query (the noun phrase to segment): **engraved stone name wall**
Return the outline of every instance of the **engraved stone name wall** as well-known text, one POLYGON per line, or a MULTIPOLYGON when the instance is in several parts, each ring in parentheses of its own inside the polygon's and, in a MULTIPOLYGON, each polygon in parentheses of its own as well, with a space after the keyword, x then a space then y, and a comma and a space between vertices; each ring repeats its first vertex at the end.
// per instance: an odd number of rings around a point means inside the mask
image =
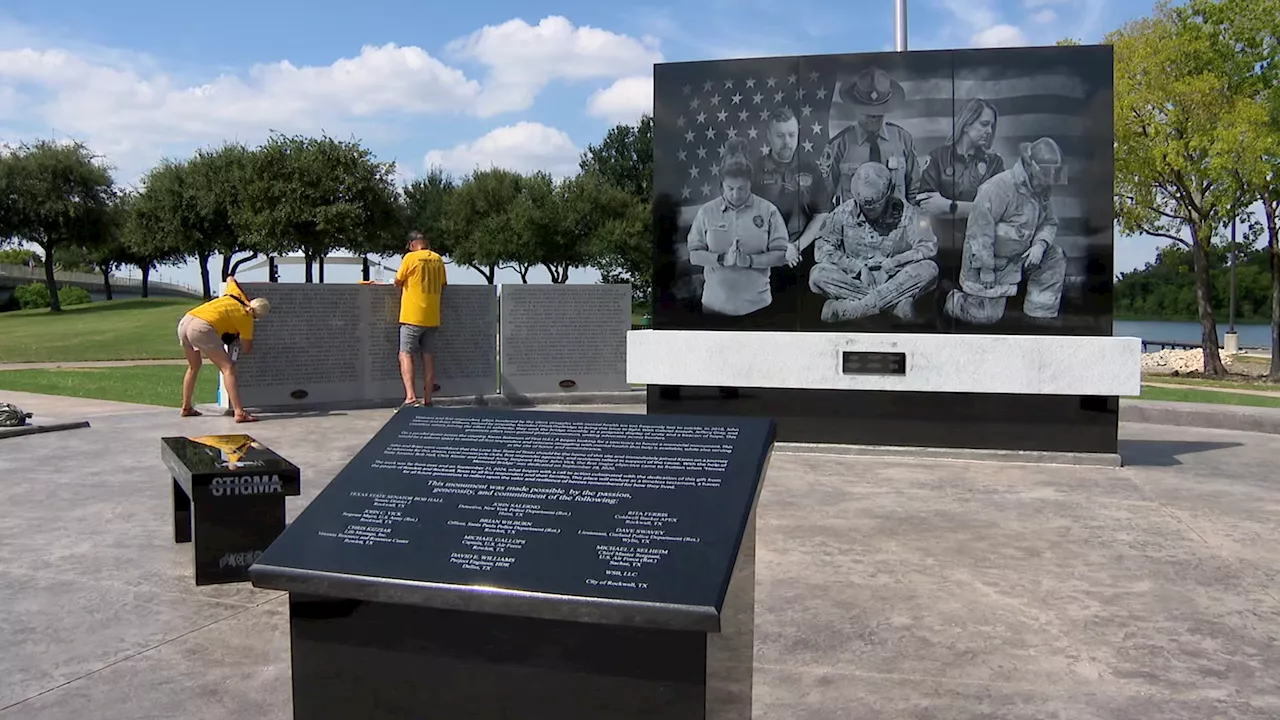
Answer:
MULTIPOLYGON (((237 377, 243 401, 252 408, 349 402, 390 403, 405 396, 398 366, 399 290, 393 286, 262 283, 240 283, 250 297, 266 297, 272 304, 271 314, 256 325, 252 352, 239 355, 237 377)), ((490 285, 448 285, 442 298, 442 323, 436 339, 435 356, 437 397, 488 395, 497 391, 497 287, 490 285)), ((229 406, 224 390, 219 396, 219 405, 229 406)), ((421 387, 421 367, 416 382, 421 387)))
POLYGON ((626 379, 626 335, 631 326, 631 287, 626 284, 566 285, 519 285, 502 286, 500 337, 502 393, 517 394, 624 391, 629 388, 626 379))

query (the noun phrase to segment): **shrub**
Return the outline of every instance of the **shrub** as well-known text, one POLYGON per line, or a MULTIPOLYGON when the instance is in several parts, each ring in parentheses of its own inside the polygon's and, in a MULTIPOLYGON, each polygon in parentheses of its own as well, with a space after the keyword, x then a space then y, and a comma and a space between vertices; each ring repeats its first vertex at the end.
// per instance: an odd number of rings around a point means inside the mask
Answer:
POLYGON ((16 288, 14 294, 18 301, 19 305, 22 309, 29 309, 46 308, 50 306, 50 296, 46 285, 42 283, 31 283, 16 288))
POLYGON ((64 307, 83 304, 87 304, 93 301, 89 291, 77 286, 67 286, 60 289, 58 294, 60 303, 64 307))

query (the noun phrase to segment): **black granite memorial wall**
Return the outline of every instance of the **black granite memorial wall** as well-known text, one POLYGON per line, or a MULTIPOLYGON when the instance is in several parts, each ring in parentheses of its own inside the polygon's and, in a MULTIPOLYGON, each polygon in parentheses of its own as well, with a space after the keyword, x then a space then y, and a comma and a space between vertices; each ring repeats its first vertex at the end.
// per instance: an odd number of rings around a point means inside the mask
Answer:
POLYGON ((298 719, 455 717, 481 718, 750 718, 754 590, 754 510, 774 438, 774 424, 767 419, 422 408, 399 411, 297 518, 250 570, 255 586, 290 592, 294 709, 298 719))
MULTIPOLYGON (((1108 336, 1112 335, 1113 230, 1113 54, 1107 45, 760 58, 655 65, 654 168, 655 204, 653 330, 707 330, 1108 336), (870 221, 849 182, 863 165, 874 162, 890 180, 880 220, 870 221)), ((874 444, 1116 452, 1117 397, 996 395, 652 387, 648 396, 650 413, 708 412, 778 417, 780 439, 874 444)))

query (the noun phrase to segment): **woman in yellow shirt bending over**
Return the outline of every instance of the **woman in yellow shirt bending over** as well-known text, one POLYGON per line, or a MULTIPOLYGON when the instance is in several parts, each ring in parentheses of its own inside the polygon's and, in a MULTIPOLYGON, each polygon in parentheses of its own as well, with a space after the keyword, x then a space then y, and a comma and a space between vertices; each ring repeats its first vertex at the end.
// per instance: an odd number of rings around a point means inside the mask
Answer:
POLYGON ((202 352, 221 372, 236 422, 253 422, 257 419, 245 411, 239 395, 234 365, 225 347, 239 338, 244 353, 251 352, 255 320, 265 317, 270 312, 270 302, 264 298, 249 299, 232 276, 228 277, 226 293, 191 310, 180 321, 177 330, 188 364, 183 383, 181 416, 185 417, 201 415, 193 406, 194 389, 202 361, 202 352))

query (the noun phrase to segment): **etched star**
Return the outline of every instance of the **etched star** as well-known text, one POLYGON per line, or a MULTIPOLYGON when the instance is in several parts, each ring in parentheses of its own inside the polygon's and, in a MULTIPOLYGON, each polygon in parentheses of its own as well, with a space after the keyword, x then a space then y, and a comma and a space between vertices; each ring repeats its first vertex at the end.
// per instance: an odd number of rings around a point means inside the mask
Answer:
POLYGON ((797 98, 802 100, 807 92, 804 88, 800 88, 797 92, 797 98))
POLYGON ((752 139, 756 139, 758 132, 755 127, 750 127, 747 132, 748 132, 748 137, 752 139))
POLYGON ((781 91, 780 91, 775 94, 774 99, 775 103, 781 103, 784 98, 785 94, 781 91))
POLYGON ((752 97, 754 104, 760 104, 765 96, 758 93, 752 97))
POLYGON ((699 147, 697 151, 698 157, 705 160, 707 151, 703 147, 699 147))
POLYGON ((721 99, 719 95, 715 95, 710 98, 711 105, 719 105, 720 99, 721 99))
POLYGON ((679 116, 677 120, 677 127, 682 127, 685 125, 686 121, 684 117, 685 116, 679 116))
POLYGON ((714 139, 716 134, 716 130, 712 127, 708 127, 705 132, 707 139, 714 139))
POLYGON ((724 81, 724 87, 727 89, 732 89, 734 85, 734 81, 732 79, 728 79, 724 81))
POLYGON ((767 87, 774 87, 776 84, 776 79, 771 77, 767 79, 767 87))
POLYGON ((807 140, 800 144, 806 152, 813 152, 813 143, 807 140))
POLYGON ((685 85, 682 90, 683 90, 682 94, 687 96, 691 93, 692 89, 693 88, 689 85, 685 85))
POLYGON ((742 94, 735 93, 731 98, 733 104, 739 104, 742 99, 742 94))
POLYGON ((701 100, 695 97, 690 103, 690 109, 696 109, 699 107, 701 100))
POLYGON ((788 76, 788 80, 789 84, 795 84, 797 81, 797 75, 793 74, 792 74, 788 76))
POLYGON ((760 120, 767 120, 769 116, 769 111, 767 109, 759 111, 759 116, 760 120))
POLYGON ((748 78, 745 83, 746 88, 752 88, 755 86, 756 80, 753 78, 748 78))
POLYGON ((811 127, 814 134, 820 134, 823 126, 820 124, 815 122, 811 127))
MULTIPOLYGON (((710 170, 710 171, 713 176, 719 176, 720 169, 718 165, 713 165, 710 170)), ((726 151, 722 147, 722 157, 726 151)))
POLYGON ((745 122, 750 114, 747 110, 741 110, 738 114, 739 121, 745 122))
POLYGON ((677 154, 678 160, 682 162, 687 159, 687 152, 683 150, 679 150, 677 154))
POLYGON ((711 188, 709 184, 705 184, 700 187, 704 196, 711 195, 711 188))
POLYGON ((691 165, 688 171, 691 178, 698 177, 700 171, 699 167, 695 165, 691 165))
POLYGON ((706 114, 704 113, 700 113, 696 117, 699 124, 705 124, 706 114))
POLYGON ((762 156, 768 154, 770 147, 766 144, 767 145, 762 145, 760 148, 761 154, 762 156))
POLYGON ((807 105, 801 108, 802 116, 806 116, 810 115, 812 111, 811 107, 807 105))
MULTIPOLYGON (((721 145, 719 149, 719 153, 720 157, 724 157, 727 153, 727 145, 721 145)), ((713 166, 713 175, 716 171, 713 166)))
POLYGON ((820 76, 818 72, 814 71, 809 74, 809 82, 816 82, 820 76))
POLYGON ((689 197, 691 190, 686 186, 682 188, 682 192, 681 199, 684 199, 689 197))
POLYGON ((727 131, 727 136, 731 139, 736 137, 738 132, 736 128, 729 128, 727 131))
POLYGON ((826 99, 827 92, 826 88, 821 88, 815 92, 816 97, 820 100, 826 99))
POLYGON ((685 136, 686 142, 692 142, 695 136, 694 132, 690 130, 690 131, 686 132, 685 136))
POLYGON ((717 118, 720 122, 724 122, 728 115, 727 111, 722 110, 717 114, 717 118))
POLYGON ((712 89, 713 83, 708 79, 703 85, 703 90, 706 92, 710 92, 712 89))

